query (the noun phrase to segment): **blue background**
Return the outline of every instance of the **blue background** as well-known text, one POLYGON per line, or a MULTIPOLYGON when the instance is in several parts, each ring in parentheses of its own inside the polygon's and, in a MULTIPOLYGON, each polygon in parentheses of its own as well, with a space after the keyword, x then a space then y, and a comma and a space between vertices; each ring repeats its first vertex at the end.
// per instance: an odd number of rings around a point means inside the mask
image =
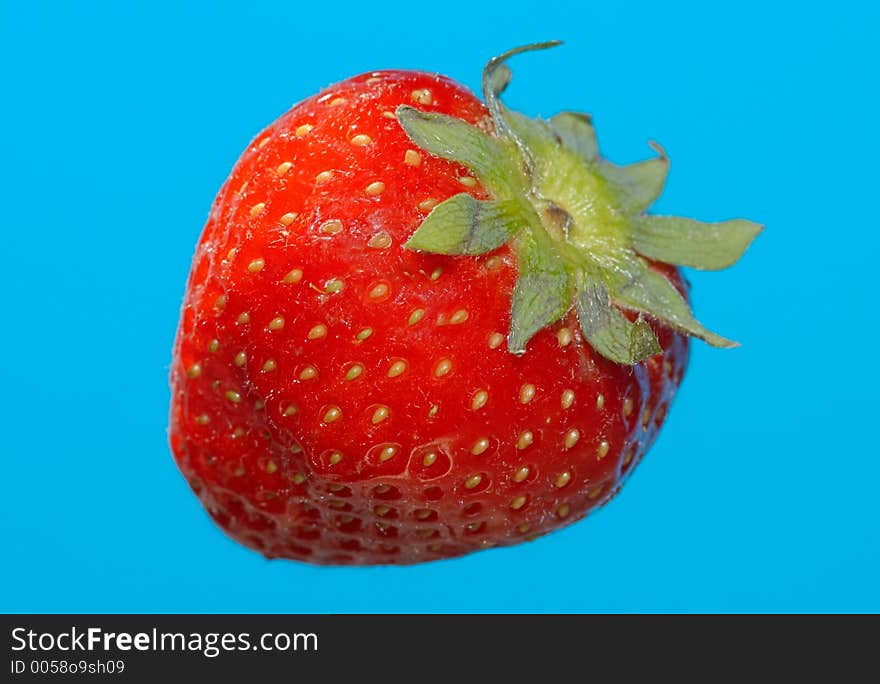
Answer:
POLYGON ((878 486, 876 338, 878 101, 877 3, 667 2, 483 4, 262 2, 3 2, 0 11, 2 285, 0 391, 2 434, 0 611, 270 612, 880 611, 880 556, 878 486), (527 545, 411 568, 336 569, 265 560, 228 540, 212 525, 176 470, 166 442, 170 352, 191 255, 215 192, 251 136, 294 103, 334 81, 375 68, 397 67, 441 71, 476 88, 483 61, 510 46, 561 37, 565 47, 516 59, 508 104, 534 115, 573 108, 593 112, 605 155, 624 163, 649 155, 648 138, 662 142, 673 162, 669 185, 656 210, 712 220, 744 215, 768 226, 738 267, 723 273, 691 273, 697 314, 711 326, 744 342, 741 349, 723 353, 696 343, 688 375, 658 444, 617 500, 583 523, 527 545))

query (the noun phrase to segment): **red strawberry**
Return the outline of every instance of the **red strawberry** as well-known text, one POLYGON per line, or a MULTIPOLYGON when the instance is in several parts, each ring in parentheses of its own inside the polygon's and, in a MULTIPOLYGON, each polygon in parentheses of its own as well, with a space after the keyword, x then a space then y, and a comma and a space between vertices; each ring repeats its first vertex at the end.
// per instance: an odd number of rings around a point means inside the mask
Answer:
POLYGON ((721 347, 732 344, 699 326, 689 311, 676 264, 718 269, 735 261, 760 228, 746 220, 714 224, 642 214, 662 189, 667 163, 665 156, 622 168, 599 158, 589 117, 568 112, 540 122, 506 110, 497 98, 510 78, 504 59, 520 50, 491 61, 483 74, 486 105, 448 78, 420 72, 384 71, 353 77, 295 106, 255 139, 218 195, 194 259, 175 348, 172 372, 171 444, 179 466, 215 521, 234 538, 268 556, 335 564, 414 563, 519 542, 571 523, 609 500, 654 440, 685 369, 689 334, 721 347))

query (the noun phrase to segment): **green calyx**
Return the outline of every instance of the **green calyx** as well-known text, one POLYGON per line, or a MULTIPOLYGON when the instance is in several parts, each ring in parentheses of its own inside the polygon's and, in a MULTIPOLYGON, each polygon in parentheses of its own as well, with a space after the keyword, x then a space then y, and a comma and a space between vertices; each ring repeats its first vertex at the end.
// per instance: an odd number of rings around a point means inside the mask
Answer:
POLYGON ((493 134, 459 119, 406 106, 397 108, 397 118, 412 141, 428 153, 465 165, 477 176, 492 199, 480 201, 463 192, 434 207, 404 247, 409 249, 451 255, 479 255, 509 244, 518 257, 519 275, 513 292, 508 350, 521 355, 532 337, 576 307, 582 334, 600 355, 620 364, 634 364, 662 351, 646 316, 717 347, 734 347, 736 343, 708 331, 695 319, 686 301, 668 279, 650 267, 649 260, 704 269, 722 269, 736 262, 763 226, 743 219, 708 224, 687 218, 644 214, 661 193, 668 169, 668 159, 658 147, 658 157, 627 166, 617 166, 600 157, 590 116, 565 111, 545 121, 530 118, 506 108, 499 98, 512 77, 505 60, 522 52, 554 47, 558 41, 517 48, 489 61, 483 72, 483 93, 492 120, 493 134))

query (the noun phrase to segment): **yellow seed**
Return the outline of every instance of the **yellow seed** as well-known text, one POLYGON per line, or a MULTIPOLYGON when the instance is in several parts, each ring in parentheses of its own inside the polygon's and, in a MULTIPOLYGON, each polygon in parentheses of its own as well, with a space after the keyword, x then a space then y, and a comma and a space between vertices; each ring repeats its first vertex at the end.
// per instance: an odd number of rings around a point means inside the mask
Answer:
POLYGON ((245 435, 245 430, 241 427, 239 426, 234 429, 231 435, 233 439, 238 439, 245 435))
POLYGON ((284 410, 282 414, 285 417, 289 417, 296 414, 298 411, 297 407, 293 404, 289 404, 284 410))
POLYGON ((341 409, 337 406, 330 406, 325 412, 322 420, 326 423, 330 423, 335 421, 339 419, 342 415, 341 409))
POLYGON ((261 148, 265 146, 269 141, 271 139, 271 135, 267 135, 266 137, 261 140, 257 144, 257 148, 261 148))
POLYGON ((475 474, 468 477, 464 482, 464 486, 468 489, 472 489, 478 486, 482 481, 482 475, 479 474, 475 474))
POLYGON ((419 202, 417 206, 420 210, 428 212, 432 210, 438 203, 437 199, 432 198, 428 198, 419 202))
POLYGON ((292 166, 292 162, 287 161, 280 164, 276 169, 276 174, 281 175, 285 174, 292 166))
POLYGON ((518 495, 511 500, 510 506, 512 509, 517 510, 521 509, 525 504, 528 498, 524 495, 518 495))
POLYGON ((214 303, 214 307, 218 309, 222 309, 226 306, 227 299, 226 295, 221 295, 216 298, 214 303))
POLYGON ((261 213, 262 213, 265 208, 265 203, 260 202, 252 206, 250 210, 250 216, 256 216, 261 213))
POLYGON ((452 364, 451 360, 447 359, 443 359, 438 362, 434 369, 434 375, 437 377, 441 377, 449 373, 452 368, 452 364))
POLYGON ((360 364, 353 364, 348 370, 345 375, 345 380, 351 381, 357 378, 362 374, 364 370, 364 366, 360 364))
POLYGON ((296 219, 298 215, 293 212, 288 212, 280 217, 279 222, 284 226, 288 226, 296 219))
POLYGON ((207 425, 210 421, 210 417, 206 414, 200 414, 195 419, 196 423, 200 425, 207 425))
POLYGON ((609 452, 610 448, 610 444, 606 441, 602 440, 597 448, 596 455, 598 459, 604 458, 609 452))
POLYGON ((317 375, 317 371, 314 366, 308 365, 301 370, 299 377, 302 380, 307 380, 314 379, 317 375))
POLYGON ((431 517, 433 511, 426 509, 420 509, 415 512, 415 517, 420 520, 424 520, 431 517))
POLYGON ((459 182, 466 187, 471 188, 475 187, 477 185, 477 181, 474 177, 470 176, 463 176, 458 178, 459 182))
POLYGON ((384 462, 389 460, 395 455, 397 451, 396 447, 390 445, 383 448, 379 456, 380 462, 384 462))
POLYGON ((437 414, 439 411, 439 406, 435 405, 432 405, 429 410, 428 413, 428 417, 430 418, 434 418, 437 414))
POLYGON ((595 500, 602 492, 604 488, 604 485, 600 485, 588 491, 588 498, 595 500))
MULTIPOLYGON (((264 408, 265 407, 265 403, 261 400, 257 399, 254 403, 254 409, 256 410, 260 410, 264 408)), ((268 435, 265 439, 269 439, 268 435)))
POLYGON ((302 137, 308 134, 313 128, 313 126, 309 124, 303 124, 296 129, 295 133, 297 137, 302 137))
POLYGON ((605 400, 604 395, 600 393, 597 396, 596 402, 596 406, 597 410, 603 410, 605 405, 605 400))
POLYGON ((341 221, 336 219, 332 219, 323 223, 319 228, 320 232, 327 235, 335 235, 339 233, 343 230, 343 225, 341 221))
POLYGON ((624 416, 629 416, 633 413, 634 404, 633 400, 630 398, 625 398, 623 405, 623 410, 624 416))
POLYGON ((408 321, 408 325, 412 326, 419 322, 423 317, 425 313, 425 310, 421 308, 416 308, 410 315, 408 321))
POLYGON ((532 431, 525 431, 520 434, 517 442, 516 447, 521 450, 527 448, 533 443, 534 437, 532 431))
POLYGON ((560 505, 556 512, 559 518, 563 518, 567 517, 570 512, 570 507, 568 503, 560 505))
POLYGON ((580 434, 579 430, 575 429, 571 429, 565 434, 564 441, 564 445, 567 450, 572 447, 580 440, 580 434))
POLYGON ((329 106, 338 106, 345 103, 346 99, 342 97, 337 97, 335 98, 329 102, 329 106))
POLYGON ((513 478, 515 482, 519 483, 525 480, 529 476, 530 472, 530 468, 527 466, 520 466, 514 473, 513 478))
POLYGON ((325 285, 325 291, 332 294, 335 294, 341 291, 344 287, 344 281, 340 279, 330 279, 325 285))
POLYGON ((562 394, 561 399, 561 406, 563 409, 567 409, 571 407, 574 401, 575 397, 574 391, 570 389, 566 389, 562 394))
POLYGON ((226 390, 225 396, 230 402, 235 403, 240 403, 242 398, 240 394, 233 390, 226 390))
POLYGON ((430 452, 424 456, 422 462, 424 467, 429 467, 435 463, 437 459, 437 454, 434 452, 430 452))
POLYGON ((622 466, 627 466, 632 460, 637 450, 637 445, 633 445, 626 453, 622 461, 622 466))
POLYGON ((480 455, 484 453, 489 447, 490 443, 488 438, 483 437, 479 439, 472 445, 471 452, 474 455, 480 455))
POLYGON ((266 463, 265 469, 267 473, 271 474, 275 473, 278 469, 277 465, 274 461, 270 460, 266 463))
POLYGON ((359 341, 363 341, 370 337, 373 332, 372 328, 367 327, 363 329, 357 333, 356 338, 359 341))
POLYGON ((520 403, 525 404, 529 403, 534 397, 536 392, 536 387, 532 384, 524 384, 521 388, 519 397, 520 403))
POLYGON ((386 406, 381 406, 376 408, 371 418, 371 422, 374 424, 378 424, 382 422, 388 418, 390 414, 390 409, 386 406))
POLYGON ((328 460, 330 465, 335 465, 342 461, 343 457, 341 453, 335 450, 330 456, 328 460))
POLYGON ((238 249, 234 247, 227 252, 226 259, 227 261, 231 261, 235 256, 237 253, 238 249))
POLYGON ((297 283, 303 278, 303 272, 300 268, 296 268, 287 273, 282 281, 287 284, 293 284, 297 283))
POLYGON ((322 324, 318 324, 311 328, 307 335, 310 340, 318 339, 323 338, 327 335, 328 330, 326 325, 322 324))
POLYGON ((219 341, 215 339, 212 339, 208 346, 208 351, 212 353, 216 353, 219 349, 220 345, 219 346, 219 341))
POLYGON ((412 101, 419 104, 426 105, 432 104, 433 100, 431 91, 427 89, 419 89, 412 91, 411 96, 412 101))
POLYGON ((375 249, 384 249, 390 247, 392 243, 390 235, 385 231, 381 231, 373 236, 368 243, 368 247, 375 249))
POLYGON ((237 323, 242 325, 246 324, 250 322, 250 316, 249 312, 245 311, 240 314, 237 319, 237 323))
POLYGON ((384 183, 380 181, 376 181, 369 184, 365 189, 365 193, 370 196, 375 196, 379 195, 383 193, 386 187, 384 183))
POLYGON ((398 360, 393 363, 389 368, 387 372, 387 377, 391 378, 399 376, 405 372, 407 368, 406 362, 402 360, 398 360))
POLYGON ((392 111, 383 111, 382 114, 383 117, 389 119, 395 119, 396 121, 396 114, 392 111))
POLYGON ((315 179, 316 184, 320 185, 325 183, 329 181, 333 178, 334 173, 330 170, 320 172, 315 179))
POLYGON ((352 137, 350 141, 352 145, 357 146, 364 146, 368 145, 372 142, 372 138, 368 135, 364 134, 359 134, 352 137))
POLYGON ((300 472, 296 472, 291 476, 291 480, 294 484, 298 485, 303 484, 306 480, 306 475, 300 472))
POLYGON ((421 156, 418 151, 412 149, 408 149, 405 153, 404 158, 404 164, 411 166, 419 166, 421 162, 421 156))
POLYGON ((370 291, 368 296, 372 299, 379 299, 385 297, 389 292, 389 286, 385 283, 377 283, 370 291))
POLYGON ((261 258, 257 258, 252 261, 248 264, 247 269, 249 272, 254 273, 261 271, 265 265, 265 261, 261 258))
POLYGON ((270 321, 268 325, 268 329, 272 331, 280 330, 284 327, 285 323, 285 319, 281 316, 277 316, 270 321))
POLYGON ((564 471, 558 475, 554 483, 557 488, 562 488, 566 486, 570 483, 571 479, 571 475, 569 471, 564 471))
POLYGON ((489 396, 487 390, 479 390, 473 394, 471 404, 471 408, 474 410, 478 410, 484 406, 487 402, 489 396))
POLYGON ((671 376, 672 374, 673 367, 671 362, 668 359, 664 361, 663 366, 664 371, 667 376, 671 376))
POLYGON ((527 523, 523 523, 517 527, 517 530, 522 534, 526 534, 531 530, 531 526, 527 523))
POLYGON ((390 506, 384 505, 377 505, 374 509, 375 514, 381 517, 386 516, 391 510, 390 506))
POLYGON ((443 271, 442 267, 436 267, 430 276, 430 279, 434 281, 438 280, 441 275, 443 271))
POLYGON ((499 347, 504 341, 504 336, 500 333, 494 332, 488 336, 488 347, 491 349, 495 349, 499 347))
POLYGON ((643 430, 646 429, 651 417, 651 413, 649 408, 645 408, 642 414, 641 422, 643 430))
POLYGON ((449 324, 455 325, 460 324, 464 322, 468 319, 469 315, 468 311, 464 309, 459 309, 453 313, 449 320, 449 324))
POLYGON ((194 363, 196 364, 191 365, 187 371, 187 376, 191 379, 198 378, 201 374, 201 365, 198 363, 194 363))
POLYGON ((561 328, 557 333, 557 340, 560 347, 564 347, 571 343, 573 338, 571 330, 567 328, 561 328))
POLYGON ((246 361, 246 355, 244 351, 240 351, 234 358, 234 364, 239 367, 245 366, 246 361))

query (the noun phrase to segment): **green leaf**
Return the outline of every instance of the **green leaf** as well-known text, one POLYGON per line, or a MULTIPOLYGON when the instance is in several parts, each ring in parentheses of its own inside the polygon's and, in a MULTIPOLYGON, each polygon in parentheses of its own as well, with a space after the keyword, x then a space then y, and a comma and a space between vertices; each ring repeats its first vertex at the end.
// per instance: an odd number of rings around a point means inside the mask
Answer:
POLYGON ((634 322, 629 321, 613 304, 605 287, 599 284, 591 284, 582 289, 578 297, 578 318, 582 332, 593 348, 603 356, 617 363, 629 365, 637 363, 662 351, 650 325, 641 318, 634 322))
POLYGON ((724 338, 704 328, 694 317, 687 302, 669 280, 646 265, 641 264, 637 273, 626 283, 612 292, 614 299, 624 307, 648 314, 687 334, 695 336, 716 347, 727 348, 739 346, 736 342, 724 338))
POLYGON ((658 157, 626 166, 619 166, 604 160, 600 162, 599 169, 602 176, 612 184, 618 192, 618 201, 625 212, 635 214, 643 211, 649 207, 662 193, 669 167, 669 160, 662 152, 658 157))
POLYGON ((466 193, 460 193, 436 206, 424 220, 414 234, 404 245, 407 249, 453 255, 478 255, 494 250, 509 241, 526 223, 515 201, 479 201, 466 193))
POLYGON ((550 125, 565 147, 570 149, 589 161, 595 161, 598 157, 598 144, 590 115, 573 112, 562 112, 550 118, 550 125))
POLYGON ((701 269, 715 270, 728 267, 738 260, 764 226, 742 219, 713 223, 706 223, 682 217, 666 216, 637 216, 632 221, 634 245, 636 250, 646 257, 667 263, 688 266, 701 269))
POLYGON ((571 277, 552 244, 539 244, 532 233, 524 233, 516 252, 519 259, 519 277, 515 285, 512 299, 510 332, 508 336, 508 350, 516 355, 524 353, 528 342, 536 333, 562 318, 571 307, 571 277))
POLYGON ((511 193, 509 187, 511 179, 520 175, 514 151, 499 139, 460 119, 437 113, 427 113, 402 104, 396 111, 398 120, 406 133, 415 144, 436 156, 462 164, 472 170, 494 195, 503 194, 508 197, 511 193))

